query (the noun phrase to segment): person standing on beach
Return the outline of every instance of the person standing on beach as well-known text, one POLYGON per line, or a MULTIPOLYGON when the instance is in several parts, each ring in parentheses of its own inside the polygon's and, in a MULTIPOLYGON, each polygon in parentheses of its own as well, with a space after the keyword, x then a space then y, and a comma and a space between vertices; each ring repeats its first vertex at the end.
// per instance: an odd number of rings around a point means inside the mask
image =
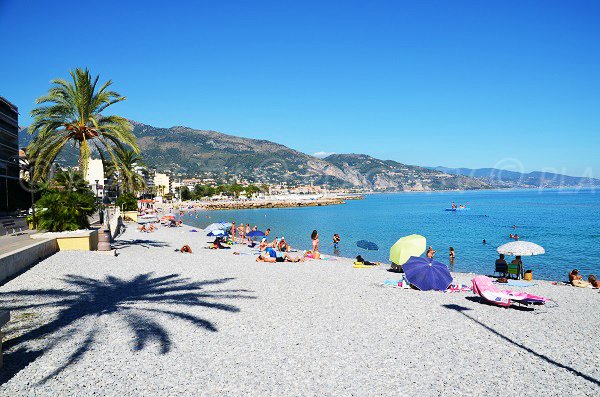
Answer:
POLYGON ((231 236, 233 241, 235 241, 236 233, 236 223, 234 222, 232 222, 232 225, 230 231, 231 236))
POLYGON ((313 230, 312 234, 311 232, 312 248, 312 252, 319 252, 319 239, 317 230, 313 230))

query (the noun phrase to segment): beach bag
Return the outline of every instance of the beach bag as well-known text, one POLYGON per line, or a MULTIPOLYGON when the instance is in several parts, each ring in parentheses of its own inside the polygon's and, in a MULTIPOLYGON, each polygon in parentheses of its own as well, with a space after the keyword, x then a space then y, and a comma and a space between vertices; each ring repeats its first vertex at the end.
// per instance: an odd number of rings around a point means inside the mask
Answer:
POLYGON ((527 270, 524 274, 524 280, 528 281, 532 281, 533 279, 533 274, 532 270, 527 270))

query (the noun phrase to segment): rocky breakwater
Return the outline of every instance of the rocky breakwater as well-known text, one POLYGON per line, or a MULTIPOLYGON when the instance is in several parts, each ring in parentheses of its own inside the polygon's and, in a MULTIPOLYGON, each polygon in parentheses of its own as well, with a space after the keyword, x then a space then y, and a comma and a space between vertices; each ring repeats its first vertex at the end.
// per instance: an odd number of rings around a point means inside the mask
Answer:
POLYGON ((207 202, 203 203, 203 207, 208 210, 225 210, 248 209, 273 208, 305 207, 314 206, 321 206, 345 204, 346 200, 353 200, 365 198, 363 196, 336 196, 334 197, 325 197, 314 199, 297 199, 275 200, 259 200, 237 201, 225 201, 207 202))

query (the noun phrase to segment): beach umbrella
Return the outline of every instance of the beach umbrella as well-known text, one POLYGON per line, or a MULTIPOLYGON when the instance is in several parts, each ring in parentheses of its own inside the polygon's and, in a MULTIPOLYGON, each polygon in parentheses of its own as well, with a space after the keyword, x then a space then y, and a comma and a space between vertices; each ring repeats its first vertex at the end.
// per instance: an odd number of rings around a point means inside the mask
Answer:
POLYGON ((206 235, 209 236, 224 236, 225 234, 226 233, 222 230, 212 230, 206 235))
POLYGON ((497 253, 513 256, 528 256, 544 254, 545 253, 545 249, 539 245, 531 242, 525 241, 515 241, 504 244, 497 248, 497 253))
POLYGON ((399 266, 403 265, 412 256, 420 256, 426 251, 426 238, 420 235, 413 234, 400 238, 390 249, 390 253, 389 260, 393 263, 399 266))
POLYGON ((256 238, 265 237, 266 235, 261 231, 256 230, 254 231, 249 232, 246 236, 252 238, 256 238))
POLYGON ((360 248, 368 250, 378 250, 378 246, 374 243, 366 240, 361 240, 357 242, 356 245, 360 248))
POLYGON ((226 222, 220 222, 220 223, 223 227, 225 229, 230 228, 232 225, 232 223, 226 222))
POLYGON ((432 290, 446 290, 451 283, 453 279, 446 265, 429 258, 426 258, 411 256, 407 262, 402 265, 406 277, 409 283, 423 291, 432 290))
POLYGON ((220 223, 212 223, 204 229, 204 231, 209 232, 216 230, 223 230, 226 228, 220 223))

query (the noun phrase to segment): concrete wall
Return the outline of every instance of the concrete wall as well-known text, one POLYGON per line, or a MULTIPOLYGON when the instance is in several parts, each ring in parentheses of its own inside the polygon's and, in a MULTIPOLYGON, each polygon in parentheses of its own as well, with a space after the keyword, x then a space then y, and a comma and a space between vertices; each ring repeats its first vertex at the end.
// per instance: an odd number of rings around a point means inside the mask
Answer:
POLYGON ((0 283, 2 283, 43 259, 59 251, 56 239, 49 239, 40 241, 32 245, 1 255, 0 256, 0 283))

